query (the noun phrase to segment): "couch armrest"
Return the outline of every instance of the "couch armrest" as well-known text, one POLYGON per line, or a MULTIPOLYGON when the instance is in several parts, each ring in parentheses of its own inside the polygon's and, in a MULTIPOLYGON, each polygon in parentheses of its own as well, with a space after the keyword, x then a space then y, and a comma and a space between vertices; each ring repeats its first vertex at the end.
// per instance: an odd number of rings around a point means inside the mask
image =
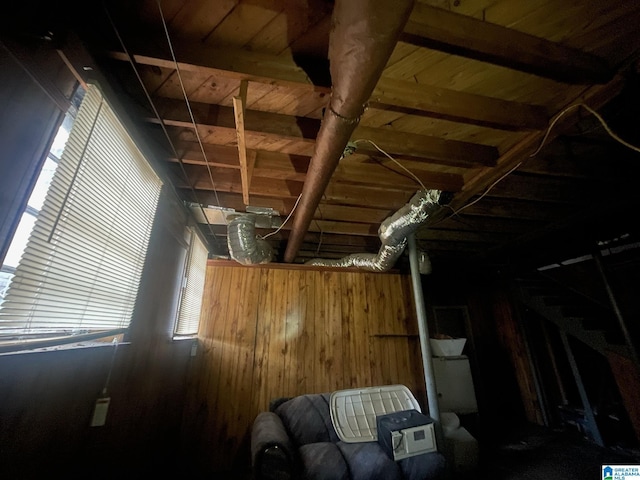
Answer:
POLYGON ((273 412, 262 412, 256 418, 253 425, 251 436, 251 450, 253 471, 256 479, 282 480, 296 478, 298 471, 298 457, 295 449, 280 418, 273 412))

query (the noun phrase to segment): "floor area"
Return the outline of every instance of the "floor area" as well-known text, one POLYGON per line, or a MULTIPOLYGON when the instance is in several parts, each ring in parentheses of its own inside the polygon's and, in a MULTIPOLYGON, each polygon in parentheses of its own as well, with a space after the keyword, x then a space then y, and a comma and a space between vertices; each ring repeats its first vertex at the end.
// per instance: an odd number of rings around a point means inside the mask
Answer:
POLYGON ((617 448, 602 448, 586 440, 576 432, 568 432, 556 431, 536 426, 527 426, 498 444, 484 447, 481 451, 481 464, 478 472, 469 479, 517 480, 547 480, 553 478, 573 480, 601 479, 601 466, 608 464, 640 464, 640 453, 636 450, 617 448))

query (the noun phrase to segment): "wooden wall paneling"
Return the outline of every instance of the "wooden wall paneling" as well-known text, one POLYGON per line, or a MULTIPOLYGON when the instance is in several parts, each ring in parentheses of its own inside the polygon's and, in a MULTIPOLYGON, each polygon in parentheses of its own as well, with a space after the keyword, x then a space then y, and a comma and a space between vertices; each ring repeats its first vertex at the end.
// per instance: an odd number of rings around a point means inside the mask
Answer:
POLYGON ((224 463, 227 457, 223 453, 223 446, 226 435, 226 425, 231 399, 227 392, 230 366, 229 357, 236 351, 230 343, 236 318, 233 316, 236 297, 231 293, 237 291, 238 273, 233 269, 224 269, 219 301, 219 309, 217 313, 211 334, 213 354, 211 358, 211 367, 209 371, 209 383, 207 397, 211 399, 209 406, 207 419, 204 432, 206 438, 212 438, 217 448, 211 454, 219 463, 224 463))
MULTIPOLYGON (((342 293, 340 280, 343 273, 331 271, 332 272, 323 272, 323 278, 327 295, 325 296, 326 308, 326 336, 328 347, 328 353, 325 363, 325 367, 329 381, 325 388, 326 392, 346 388, 343 375, 343 320, 341 310, 341 299, 342 293)), ((344 326, 349 329, 349 324, 344 326)))
POLYGON ((257 325, 254 366, 255 386, 253 394, 253 404, 255 411, 262 411, 267 410, 270 399, 268 389, 270 386, 269 380, 270 368, 270 357, 269 352, 271 339, 270 332, 270 324, 272 320, 270 309, 270 295, 273 293, 269 287, 269 280, 273 278, 273 273, 269 270, 263 270, 262 275, 258 307, 260 314, 257 325))
POLYGON ((300 386, 301 391, 305 393, 311 393, 315 392, 315 387, 316 369, 318 356, 315 339, 316 333, 316 309, 315 288, 314 281, 316 273, 312 271, 304 271, 300 280, 301 285, 300 296, 300 312, 302 319, 303 326, 300 345, 302 369, 303 369, 302 382, 300 386))
POLYGON ((215 431, 219 439, 220 444, 225 446, 218 451, 225 456, 225 460, 229 458, 226 452, 234 453, 237 449, 238 443, 244 435, 237 430, 237 423, 235 419, 235 414, 238 403, 243 401, 242 394, 246 391, 246 387, 242 388, 238 382, 238 376, 242 368, 241 363, 243 346, 237 343, 237 338, 240 324, 244 322, 242 311, 242 306, 246 297, 245 287, 248 273, 238 269, 233 269, 229 295, 229 302, 226 314, 225 329, 223 340, 224 352, 220 372, 219 388, 216 406, 216 418, 215 431), (236 392, 232 397, 227 392, 236 392))
POLYGON ((408 283, 403 275, 293 268, 226 266, 209 264, 201 336, 201 356, 191 369, 198 377, 190 385, 190 400, 185 411, 185 439, 196 437, 198 463, 214 470, 228 470, 248 461, 248 445, 251 425, 257 413, 267 410, 271 400, 308 393, 322 393, 344 388, 403 383, 412 389, 422 403, 421 372, 416 372, 416 339, 407 333, 414 321, 412 312, 407 309, 408 283), (391 332, 391 336, 371 336, 376 332, 391 332), (189 417, 197 418, 204 427, 188 421, 189 417))
POLYGON ((236 363, 237 367, 233 371, 233 383, 228 391, 236 393, 232 398, 232 407, 229 413, 228 434, 233 440, 231 451, 235 455, 248 441, 249 430, 247 426, 251 424, 254 418, 252 406, 254 351, 257 320, 257 312, 259 285, 261 274, 260 269, 249 269, 243 274, 240 293, 242 300, 239 305, 234 345, 238 352, 236 363))
POLYGON ((343 354, 343 372, 344 384, 350 388, 367 387, 372 386, 371 367, 369 352, 369 329, 371 321, 369 314, 369 301, 366 293, 367 287, 367 275, 356 273, 346 273, 341 275, 342 288, 343 354))
POLYGON ((304 376, 304 364, 300 360, 301 355, 300 346, 301 342, 300 335, 304 325, 300 315, 300 306, 301 300, 300 290, 304 285, 304 281, 302 272, 289 269, 286 273, 285 291, 283 296, 286 302, 286 307, 284 319, 285 322, 283 330, 284 347, 283 351, 285 358, 284 367, 285 381, 282 396, 295 396, 300 390, 300 386, 301 380, 304 376))

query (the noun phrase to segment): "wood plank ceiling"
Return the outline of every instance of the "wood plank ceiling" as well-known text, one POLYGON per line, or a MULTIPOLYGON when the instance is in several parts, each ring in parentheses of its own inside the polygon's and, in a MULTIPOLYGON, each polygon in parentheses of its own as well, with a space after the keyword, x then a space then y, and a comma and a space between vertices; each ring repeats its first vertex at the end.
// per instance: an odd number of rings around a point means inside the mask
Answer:
MULTIPOLYGON (((355 152, 341 160, 323 196, 295 262, 315 258, 338 258, 353 252, 377 252, 379 223, 407 202, 419 187, 417 181, 375 147, 379 146, 427 186, 453 193, 452 201, 417 234, 420 246, 428 251, 434 263, 482 261, 502 265, 532 259, 584 241, 583 249, 600 236, 614 235, 621 228, 614 219, 628 220, 637 201, 636 174, 639 154, 616 143, 584 107, 568 110, 548 133, 544 147, 533 157, 555 115, 581 102, 598 111, 629 141, 638 140, 635 112, 638 107, 637 59, 640 48, 640 3, 621 0, 430 0, 417 3, 351 140, 362 139, 355 152), (595 234, 608 223, 619 229, 595 234)), ((291 211, 302 189, 316 137, 331 90, 327 53, 333 3, 325 0, 165 0, 160 4, 177 63, 173 60, 156 0, 110 2, 109 13, 113 21, 96 49, 108 72, 143 109, 140 121, 165 144, 167 168, 185 201, 245 211, 246 205, 274 208, 283 220, 291 211), (238 142, 247 149, 239 156, 238 142), (164 138, 164 127, 174 148, 164 138)), ((226 254, 226 226, 202 225, 217 253, 226 254)), ((291 222, 269 239, 282 260, 291 222)))

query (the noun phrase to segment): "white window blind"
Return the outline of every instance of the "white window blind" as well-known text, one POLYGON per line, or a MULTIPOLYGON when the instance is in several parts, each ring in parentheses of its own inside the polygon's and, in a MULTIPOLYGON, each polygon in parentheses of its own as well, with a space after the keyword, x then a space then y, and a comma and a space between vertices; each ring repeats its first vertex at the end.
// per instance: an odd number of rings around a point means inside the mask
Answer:
POLYGON ((57 336, 126 328, 131 320, 149 239, 162 183, 125 130, 97 87, 90 86, 84 97, 42 208, 0 309, 0 339, 57 336))
POLYGON ((178 318, 176 324, 175 335, 194 335, 198 333, 199 324, 206 272, 206 267, 208 255, 207 248, 195 231, 192 231, 189 251, 185 273, 185 281, 183 287, 179 309, 178 318))

